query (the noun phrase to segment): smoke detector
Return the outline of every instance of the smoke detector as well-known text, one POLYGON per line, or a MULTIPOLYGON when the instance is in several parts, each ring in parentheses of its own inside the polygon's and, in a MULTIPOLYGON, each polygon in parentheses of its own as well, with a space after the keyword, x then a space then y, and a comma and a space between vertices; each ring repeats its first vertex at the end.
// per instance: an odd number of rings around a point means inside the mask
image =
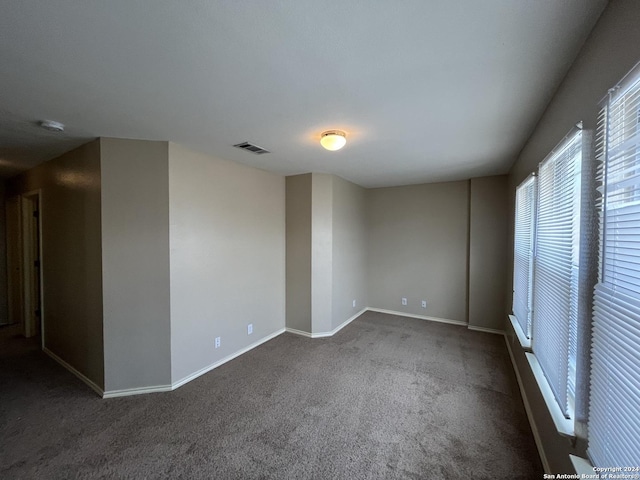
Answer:
POLYGON ((56 132, 63 132, 65 127, 62 123, 56 121, 48 120, 43 120, 39 122, 39 126, 49 131, 56 132))

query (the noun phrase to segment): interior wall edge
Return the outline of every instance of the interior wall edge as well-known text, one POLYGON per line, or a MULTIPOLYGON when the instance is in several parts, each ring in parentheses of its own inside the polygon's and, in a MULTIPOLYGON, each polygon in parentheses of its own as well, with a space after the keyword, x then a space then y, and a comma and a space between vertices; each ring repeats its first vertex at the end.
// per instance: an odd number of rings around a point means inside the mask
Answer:
POLYGON ((42 351, 59 364, 83 382, 99 395, 102 396, 104 395, 104 390, 97 385, 97 384, 87 377, 46 347, 42 347, 42 351))

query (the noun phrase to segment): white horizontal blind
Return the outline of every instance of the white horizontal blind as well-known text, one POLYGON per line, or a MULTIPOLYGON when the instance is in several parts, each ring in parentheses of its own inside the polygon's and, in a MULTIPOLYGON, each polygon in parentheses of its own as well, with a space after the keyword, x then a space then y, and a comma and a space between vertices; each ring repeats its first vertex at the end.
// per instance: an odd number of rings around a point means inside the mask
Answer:
POLYGON ((610 92, 608 104, 603 110, 604 118, 602 134, 598 135, 597 155, 604 165, 600 172, 603 197, 601 206, 601 250, 599 283, 595 287, 592 345, 588 454, 596 467, 640 466, 640 123, 640 68, 636 67, 618 88, 610 92))
POLYGON ((568 419, 571 415, 570 401, 575 387, 576 323, 577 325, 580 221, 582 131, 578 130, 567 138, 539 167, 537 219, 536 224, 533 299, 533 350, 548 381, 562 411, 568 419))
POLYGON ((536 191, 536 177, 531 175, 516 189, 514 252, 513 304, 513 313, 526 338, 530 338, 531 332, 531 309, 533 262, 533 249, 536 191))

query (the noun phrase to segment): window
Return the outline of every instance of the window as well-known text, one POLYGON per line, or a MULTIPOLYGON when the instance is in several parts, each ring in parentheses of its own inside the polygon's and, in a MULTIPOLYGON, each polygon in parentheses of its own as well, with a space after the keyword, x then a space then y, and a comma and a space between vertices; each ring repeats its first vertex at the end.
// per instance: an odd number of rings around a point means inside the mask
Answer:
POLYGON ((513 297, 513 311, 516 321, 514 328, 519 329, 525 341, 521 342, 526 346, 530 346, 531 328, 531 313, 533 262, 533 248, 536 190, 536 177, 532 174, 516 189, 514 252, 513 297))
POLYGON ((602 200, 600 204, 600 234, 601 244, 599 268, 599 281, 595 288, 592 345, 588 453, 594 465, 598 467, 640 466, 640 339, 640 129, 639 125, 640 97, 640 66, 637 66, 616 88, 611 90, 601 113, 596 152, 597 158, 601 163, 599 178, 602 200))
POLYGON ((538 190, 534 264, 532 332, 532 349, 549 384, 557 402, 566 418, 573 417, 575 391, 579 280, 580 233, 582 142, 582 130, 576 129, 540 164, 538 178, 538 190))

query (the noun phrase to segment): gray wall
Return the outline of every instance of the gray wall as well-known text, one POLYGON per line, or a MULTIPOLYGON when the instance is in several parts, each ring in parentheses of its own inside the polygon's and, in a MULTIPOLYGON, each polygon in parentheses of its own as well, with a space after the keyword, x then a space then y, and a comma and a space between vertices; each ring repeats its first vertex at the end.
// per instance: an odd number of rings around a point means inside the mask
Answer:
POLYGON ((469 181, 456 182, 373 189, 367 190, 367 214, 369 238, 367 261, 368 267, 368 278, 369 306, 384 309, 467 322, 467 274, 468 238, 469 181), (408 306, 401 306, 401 297, 408 298, 408 306), (427 300, 427 309, 422 309, 420 303, 422 299, 427 300))
POLYGON ((472 326, 497 330, 502 330, 507 313, 507 295, 508 245, 508 176, 493 176, 471 179, 470 184, 469 285, 469 325, 472 326))
POLYGON ((285 327, 285 179, 281 176, 200 154, 171 143, 169 147, 169 170, 171 270, 171 327, 172 379, 175 383, 285 327), (221 336, 221 347, 214 350, 214 339, 221 336), (253 322, 253 335, 247 335, 247 326, 253 322))
POLYGON ((287 286, 287 327, 315 334, 327 334, 368 305, 366 269, 367 232, 366 223, 366 190, 337 176, 315 173, 286 177, 287 286), (355 308, 352 303, 355 298, 357 303, 355 308))
POLYGON ((311 333, 311 184, 312 174, 305 174, 286 177, 286 327, 306 332, 311 333))
MULTIPOLYGON (((614 0, 609 3, 584 46, 513 167, 510 174, 510 206, 514 202, 515 188, 565 135, 577 121, 583 120, 586 128, 594 128, 599 101, 614 84, 640 60, 640 29, 637 22, 640 17, 640 3, 636 0, 614 0)), ((524 383, 526 394, 531 404, 533 416, 543 441, 545 453, 553 472, 572 472, 568 454, 573 452, 567 440, 557 435, 529 367, 511 326, 507 323, 506 330, 515 354, 518 371, 524 383)), ((575 453, 584 454, 584 442, 579 442, 575 453)), ((512 255, 513 227, 511 222, 509 251, 512 255)), ((512 274, 512 259, 507 273, 512 274)), ((514 214, 511 206, 510 217, 514 214)))
POLYGON ((312 178, 311 206, 312 240, 311 250, 312 254, 311 306, 312 316, 312 333, 324 333, 332 331, 332 305, 333 235, 333 175, 313 173, 312 178))
POLYGON ((100 388, 104 388, 103 353, 102 274, 101 267, 101 217, 100 146, 98 141, 94 141, 36 167, 10 180, 7 186, 7 198, 41 189, 42 260, 43 292, 44 346, 85 376, 100 388))
POLYGON ((102 255, 103 275, 105 391, 170 385, 171 380, 169 277, 169 209, 168 142, 157 142, 100 138, 102 179, 102 255))
POLYGON ((333 179, 332 212, 332 322, 331 329, 335 329, 359 311, 368 306, 367 277, 367 249, 368 235, 366 221, 366 190, 361 187, 334 175, 333 179), (356 307, 352 306, 352 301, 356 299, 356 307))

